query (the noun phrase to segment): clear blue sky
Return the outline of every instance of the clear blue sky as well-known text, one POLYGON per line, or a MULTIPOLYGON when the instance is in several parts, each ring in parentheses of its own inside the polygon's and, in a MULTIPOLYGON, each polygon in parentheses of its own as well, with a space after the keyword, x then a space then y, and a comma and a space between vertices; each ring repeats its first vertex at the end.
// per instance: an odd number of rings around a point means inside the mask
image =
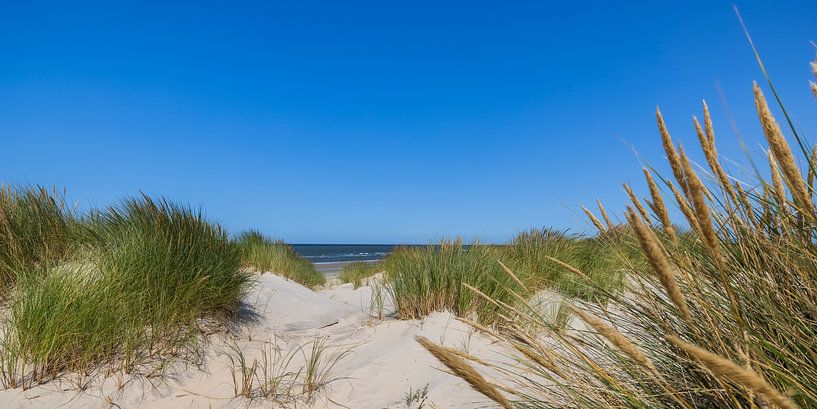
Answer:
MULTIPOLYGON (((729 2, 585 2, 336 2, 266 2, 54 3, 3 1, 0 14, 0 181, 65 186, 81 207, 100 206, 140 191, 203 207, 208 216, 234 231, 253 227, 291 242, 367 243, 418 242, 455 235, 492 241, 507 241, 516 231, 543 225, 589 232, 578 206, 601 197, 609 209, 620 211, 627 201, 619 183, 629 181, 641 192, 640 159, 664 167, 653 112, 660 104, 675 137, 700 158, 689 118, 700 113, 700 98, 710 100, 723 156, 743 159, 717 89, 719 82, 737 124, 753 151, 759 151, 760 129, 752 113, 751 82, 762 78, 729 2)), ((782 94, 809 141, 817 130, 817 106, 807 88, 817 37, 817 9, 813 1, 743 2, 738 4, 782 94)))

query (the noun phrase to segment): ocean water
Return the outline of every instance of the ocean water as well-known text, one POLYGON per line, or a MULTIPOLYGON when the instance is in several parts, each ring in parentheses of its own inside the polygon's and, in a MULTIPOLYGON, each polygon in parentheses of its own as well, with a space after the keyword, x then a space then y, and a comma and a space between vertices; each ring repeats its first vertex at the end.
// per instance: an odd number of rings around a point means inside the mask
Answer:
POLYGON ((357 261, 376 261, 382 259, 387 256, 397 245, 369 245, 347 244, 336 245, 332 244, 293 244, 292 247, 303 257, 312 262, 317 264, 326 263, 345 263, 357 261))

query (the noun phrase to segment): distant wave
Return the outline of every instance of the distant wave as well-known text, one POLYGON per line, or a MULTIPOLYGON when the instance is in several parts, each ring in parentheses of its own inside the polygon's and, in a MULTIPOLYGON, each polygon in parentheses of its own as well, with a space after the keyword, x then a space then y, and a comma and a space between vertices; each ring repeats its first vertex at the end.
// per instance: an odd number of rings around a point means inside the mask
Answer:
POLYGON ((396 247, 392 245, 337 245, 311 244, 296 245, 292 246, 300 255, 311 262, 316 264, 327 263, 344 263, 362 261, 376 261, 384 258, 396 247))
POLYGON ((373 257, 383 257, 389 254, 386 252, 358 252, 356 253, 328 254, 314 255, 303 256, 308 259, 315 259, 338 258, 350 258, 373 257))
POLYGON ((357 262, 372 263, 377 262, 383 259, 365 259, 363 260, 341 260, 331 261, 317 262, 313 262, 314 265, 319 267, 323 265, 329 265, 333 266, 341 264, 347 264, 350 262, 357 262))

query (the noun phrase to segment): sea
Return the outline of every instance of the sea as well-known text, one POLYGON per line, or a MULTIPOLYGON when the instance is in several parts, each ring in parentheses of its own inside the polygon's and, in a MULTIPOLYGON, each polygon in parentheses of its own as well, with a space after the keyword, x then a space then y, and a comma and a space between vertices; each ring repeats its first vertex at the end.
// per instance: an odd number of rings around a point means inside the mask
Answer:
POLYGON ((379 244, 375 245, 367 244, 293 244, 292 247, 301 256, 315 264, 317 270, 327 275, 331 275, 340 271, 346 264, 357 261, 364 262, 376 262, 386 257, 397 245, 391 244, 379 244))

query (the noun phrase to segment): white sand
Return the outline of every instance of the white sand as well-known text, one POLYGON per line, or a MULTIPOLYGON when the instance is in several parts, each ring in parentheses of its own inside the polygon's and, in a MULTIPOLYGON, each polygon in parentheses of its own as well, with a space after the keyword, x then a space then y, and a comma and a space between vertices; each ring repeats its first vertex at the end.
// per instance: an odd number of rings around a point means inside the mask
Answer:
MULTIPOLYGON (((354 288, 349 284, 315 292, 273 274, 263 274, 248 297, 244 324, 230 334, 212 334, 201 366, 177 364, 162 377, 149 378, 120 376, 98 377, 82 392, 68 377, 24 391, 19 389, 0 391, 0 408, 183 408, 209 408, 280 407, 263 398, 249 399, 234 396, 233 367, 227 354, 234 347, 240 348, 249 362, 262 359, 262 350, 276 344, 283 353, 296 351, 288 370, 297 371, 304 365, 304 354, 298 352, 299 346, 306 345, 306 353, 315 337, 324 337, 330 352, 350 351, 329 373, 330 378, 339 378, 320 391, 309 404, 297 403, 298 408, 406 408, 405 397, 410 388, 421 389, 428 383, 427 408, 468 408, 493 406, 459 379, 442 371, 439 363, 415 342, 415 335, 422 335, 436 342, 459 348, 466 348, 472 354, 489 359, 503 359, 504 351, 489 338, 477 333, 448 313, 435 313, 422 320, 402 321, 387 316, 381 321, 371 317, 369 307, 372 291, 370 287, 354 288)), ((386 314, 392 309, 387 305, 386 314)))

